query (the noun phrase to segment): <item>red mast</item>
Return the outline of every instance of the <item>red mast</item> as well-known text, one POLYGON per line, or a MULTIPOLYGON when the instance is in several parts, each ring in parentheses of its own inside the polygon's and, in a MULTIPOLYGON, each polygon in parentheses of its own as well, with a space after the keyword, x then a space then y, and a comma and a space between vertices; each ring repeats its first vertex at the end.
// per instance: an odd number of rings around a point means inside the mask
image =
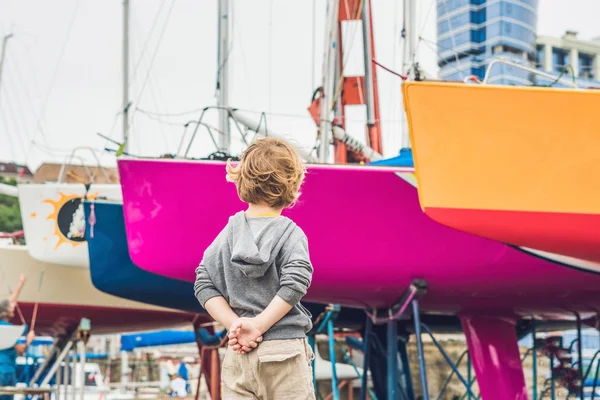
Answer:
MULTIPOLYGON (((315 93, 309 111, 318 127, 321 121, 320 113, 321 101, 327 101, 328 105, 334 104, 333 109, 334 120, 330 121, 329 130, 335 123, 345 129, 345 106, 363 105, 367 107, 367 120, 365 131, 368 146, 378 153, 382 154, 382 143, 379 112, 378 93, 376 72, 372 61, 375 57, 375 51, 370 0, 339 0, 339 5, 337 23, 337 70, 335 80, 335 89, 330 100, 326 100, 326 94, 321 87, 315 93), (363 33, 363 56, 365 67, 365 76, 344 76, 344 49, 341 32, 342 21, 361 21, 363 33)), ((338 139, 334 137, 334 158, 336 163, 355 163, 363 161, 368 161, 362 153, 350 149, 338 139)))

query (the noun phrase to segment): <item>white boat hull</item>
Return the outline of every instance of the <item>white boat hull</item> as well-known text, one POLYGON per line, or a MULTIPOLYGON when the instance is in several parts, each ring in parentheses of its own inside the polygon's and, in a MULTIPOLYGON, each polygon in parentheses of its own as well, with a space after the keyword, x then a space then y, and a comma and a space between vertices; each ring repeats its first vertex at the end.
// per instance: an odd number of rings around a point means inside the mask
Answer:
MULTIPOLYGON (((35 330, 38 335, 45 334, 55 336, 77 325, 81 318, 90 318, 93 332, 107 333, 160 328, 187 323, 193 320, 193 315, 123 299, 102 293, 92 285, 89 270, 38 261, 32 258, 25 246, 0 247, 0 285, 7 291, 15 287, 22 273, 28 278, 19 298, 19 307, 25 318, 25 322, 30 326, 35 303, 39 304, 35 330)), ((12 323, 22 324, 18 312, 12 323)))
MULTIPOLYGON (((42 184, 27 184, 19 185, 18 190, 19 200, 25 237, 31 256, 37 260, 75 267, 89 268, 88 250, 85 235, 85 226, 86 220, 83 210, 82 198, 85 193, 85 188, 84 184, 60 183, 46 183, 42 184)), ((91 186, 87 194, 88 199, 106 198, 119 201, 122 197, 120 184, 99 184, 91 186)))

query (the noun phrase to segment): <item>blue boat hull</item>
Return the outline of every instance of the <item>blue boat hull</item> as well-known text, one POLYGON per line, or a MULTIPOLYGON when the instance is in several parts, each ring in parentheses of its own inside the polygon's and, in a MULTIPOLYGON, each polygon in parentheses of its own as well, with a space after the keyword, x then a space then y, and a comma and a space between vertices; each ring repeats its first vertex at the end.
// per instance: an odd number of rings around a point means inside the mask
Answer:
MULTIPOLYGON (((90 224, 86 223, 86 233, 92 283, 98 290, 118 297, 153 305, 196 313, 206 313, 199 304, 193 293, 193 284, 153 274, 139 268, 131 261, 128 251, 123 215, 123 204, 98 202, 94 204, 96 222, 93 227, 93 236, 90 224)), ((90 203, 85 203, 86 220, 89 220, 90 210, 90 203)))

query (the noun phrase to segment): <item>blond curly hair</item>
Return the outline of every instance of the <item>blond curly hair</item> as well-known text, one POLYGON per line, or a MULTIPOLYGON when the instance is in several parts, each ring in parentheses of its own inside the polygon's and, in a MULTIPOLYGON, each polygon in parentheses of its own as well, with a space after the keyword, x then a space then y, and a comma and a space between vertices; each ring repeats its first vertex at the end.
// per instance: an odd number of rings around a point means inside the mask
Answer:
POLYGON ((228 161, 226 168, 227 173, 226 177, 229 182, 235 183, 240 199, 246 203, 257 204, 264 204, 276 209, 292 207, 300 195, 300 189, 305 176, 305 168, 302 161, 294 147, 286 141, 276 138, 263 138, 255 141, 245 150, 238 165, 234 166, 228 161))

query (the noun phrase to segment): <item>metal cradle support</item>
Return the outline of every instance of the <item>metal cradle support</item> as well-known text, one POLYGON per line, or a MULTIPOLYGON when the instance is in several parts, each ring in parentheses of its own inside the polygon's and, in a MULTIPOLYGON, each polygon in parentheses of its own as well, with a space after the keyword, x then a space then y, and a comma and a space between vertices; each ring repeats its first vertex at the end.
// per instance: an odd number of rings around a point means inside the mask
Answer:
MULTIPOLYGON (((428 326, 424 324, 419 322, 421 329, 427 333, 438 350, 451 368, 453 372, 459 379, 462 382, 466 389, 468 394, 471 398, 477 398, 473 392, 471 387, 471 383, 467 381, 459 371, 457 365, 451 360, 449 356, 441 345, 436 339, 433 333, 428 326)), ((422 359, 420 354, 419 358, 422 375, 425 375, 425 385, 426 383, 426 376, 424 359, 422 359)), ((428 392, 424 388, 423 392, 423 396, 424 400, 429 400, 428 392)), ((421 341, 419 335, 417 338, 418 342, 417 343, 421 341)), ((415 329, 417 323, 415 317, 415 329)), ((422 343, 421 348, 420 353, 422 353, 422 343)), ((416 305, 417 309, 418 312, 418 305, 416 305)))
POLYGON ((364 337, 363 338, 363 373, 361 383, 360 400, 365 400, 366 398, 368 386, 368 372, 369 368, 370 346, 370 339, 372 327, 372 322, 370 318, 367 318, 364 337))
POLYGON ((414 399, 414 391, 410 369, 410 362, 407 349, 407 344, 409 336, 399 338, 402 344, 398 350, 400 356, 401 364, 401 368, 400 375, 401 379, 399 383, 400 387, 406 395, 407 400, 414 399))
POLYGON ((85 377, 84 368, 86 360, 86 344, 90 336, 91 328, 90 320, 82 319, 77 328, 55 342, 48 357, 36 371, 29 383, 29 387, 47 387, 54 377, 56 386, 56 399, 67 399, 67 395, 68 385, 71 384, 71 396, 72 400, 83 400, 84 396, 85 382, 85 377))
MULTIPOLYGON (((398 320, 404 317, 407 311, 412 311, 418 356, 420 380, 423 400, 430 400, 429 394, 426 367, 422 337, 423 332, 430 336, 433 343, 451 368, 453 373, 464 385, 470 398, 476 399, 468 380, 459 371, 457 367, 437 340, 428 326, 421 322, 420 317, 419 300, 427 291, 426 281, 415 279, 396 305, 385 312, 383 316, 378 317, 376 312, 366 312, 369 319, 366 328, 365 342, 368 343, 368 336, 373 324, 387 324, 386 332, 387 340, 387 400, 397 400, 401 398, 413 398, 412 388, 407 385, 404 389, 400 389, 398 372, 399 368, 398 359, 398 320)), ((365 391, 364 388, 361 392, 361 400, 365 400, 365 391)), ((406 362, 403 358, 403 370, 406 369, 406 362)), ((365 367, 364 375, 368 372, 365 367)), ((367 347, 364 352, 369 352, 367 347)))
MULTIPOLYGON (((332 394, 333 400, 339 400, 340 396, 338 382, 337 378, 336 363, 335 338, 334 333, 334 323, 341 309, 339 305, 334 304, 330 304, 314 323, 315 327, 309 334, 309 343, 314 353, 317 353, 315 335, 327 332, 329 353, 332 371, 332 394)), ((318 393, 315 372, 315 360, 312 361, 313 379, 313 383, 315 387, 315 393, 318 393)))
POLYGON ((391 321, 387 323, 387 344, 388 348, 387 355, 387 389, 388 399, 397 399, 399 394, 398 391, 398 342, 398 336, 397 321, 391 321))
POLYGON ((426 369, 426 365, 424 356, 424 352, 421 333, 421 326, 419 310, 418 301, 414 299, 412 303, 413 309, 413 316, 415 328, 415 332, 417 344, 418 357, 420 373, 420 379, 422 388, 423 398, 425 400, 429 400, 428 385, 427 380, 426 369))
POLYGON ((537 352, 535 349, 535 345, 537 337, 537 332, 536 321, 534 317, 532 320, 532 341, 534 350, 532 355, 533 363, 532 367, 533 381, 532 396, 534 400, 538 399, 537 398, 537 361, 538 363, 537 356, 537 352))
MULTIPOLYGON (((364 342, 365 344, 365 357, 364 372, 361 393, 361 400, 366 400, 366 382, 365 377, 368 373, 368 360, 370 342, 369 337, 373 324, 386 324, 387 352, 386 362, 387 366, 386 392, 388 400, 397 400, 400 398, 413 398, 412 383, 408 382, 404 382, 404 388, 400 389, 399 374, 398 322, 402 318, 406 318, 405 313, 410 310, 409 306, 417 304, 418 310, 418 299, 426 293, 427 287, 426 282, 422 280, 414 280, 397 303, 392 307, 386 310, 382 310, 366 311, 368 319, 366 326, 364 342)), ((402 370, 406 372, 408 364, 405 354, 402 358, 402 370)), ((418 346, 422 346, 420 339, 420 335, 417 335, 418 346)), ((424 372, 424 367, 420 369, 424 372)))
POLYGON ((584 400, 584 386, 585 382, 583 369, 584 369, 583 361, 583 357, 582 328, 582 321, 581 317, 579 313, 575 312, 577 325, 577 339, 578 361, 578 369, 580 386, 579 391, 580 400, 584 400))

